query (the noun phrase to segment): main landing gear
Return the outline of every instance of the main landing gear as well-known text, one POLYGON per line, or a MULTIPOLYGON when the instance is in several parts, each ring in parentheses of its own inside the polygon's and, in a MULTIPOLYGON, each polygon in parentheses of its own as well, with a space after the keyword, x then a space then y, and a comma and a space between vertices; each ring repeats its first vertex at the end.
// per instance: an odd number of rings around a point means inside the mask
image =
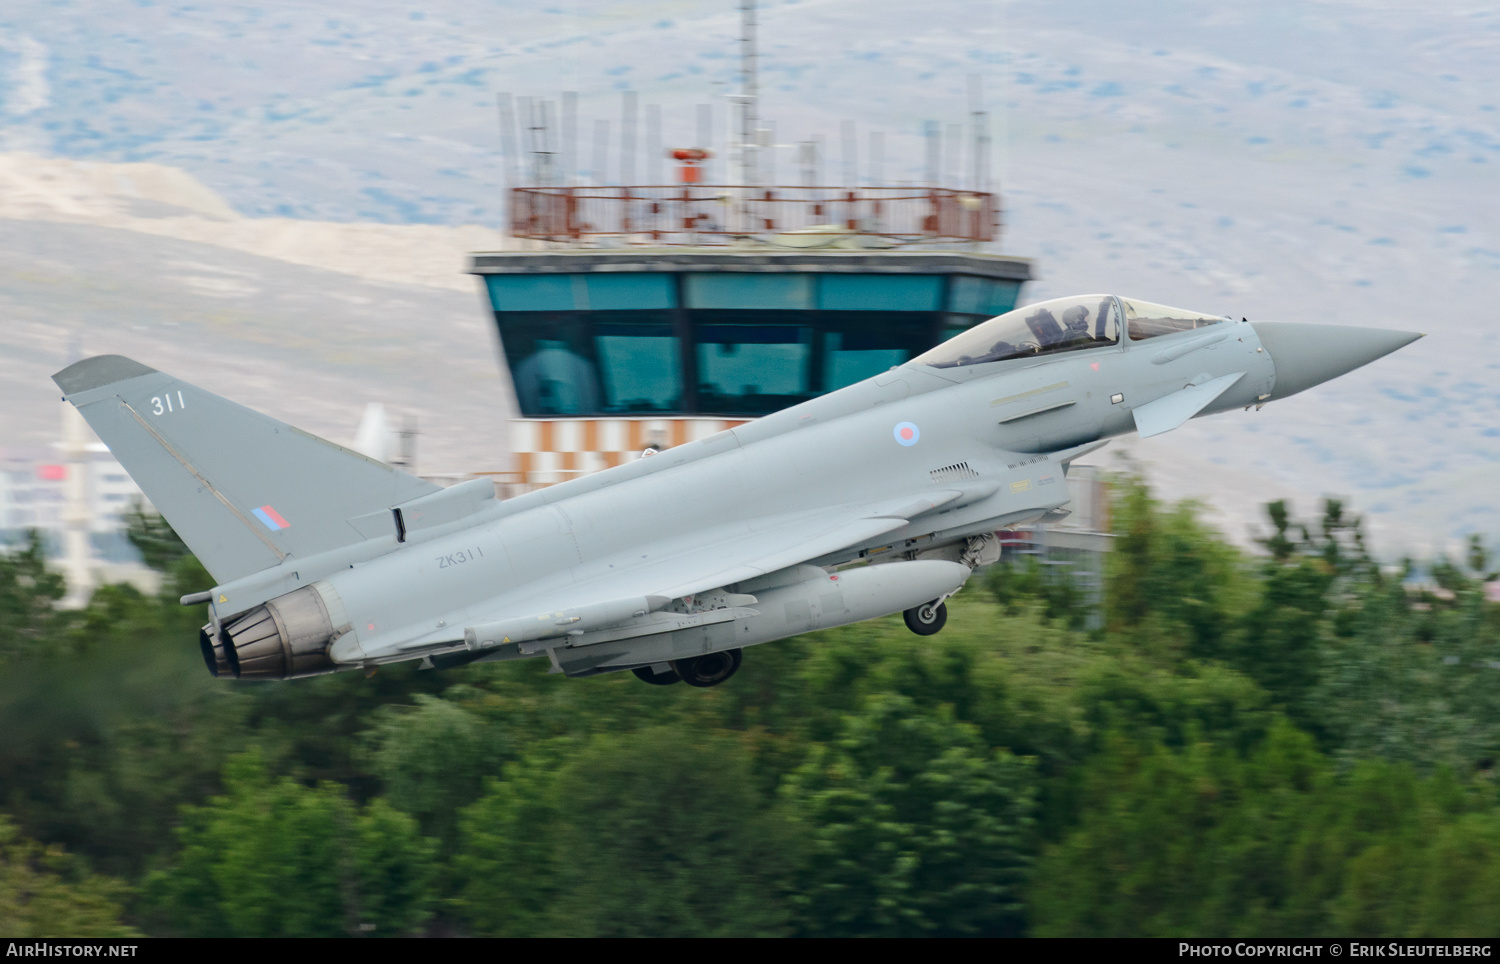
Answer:
POLYGON ((669 664, 657 664, 635 668, 631 671, 641 680, 652 685, 667 685, 681 681, 698 688, 706 688, 715 686, 729 679, 741 665, 742 653, 740 648, 674 660, 669 664), (657 672, 657 666, 668 666, 666 672, 657 672))
POLYGON ((669 685, 682 681, 680 677, 670 664, 658 664, 664 669, 659 674, 653 666, 643 666, 632 669, 633 674, 639 679, 651 685, 669 685))
POLYGON ((936 600, 902 612, 906 626, 914 633, 923 636, 934 635, 944 627, 947 617, 946 603, 942 600, 936 600))

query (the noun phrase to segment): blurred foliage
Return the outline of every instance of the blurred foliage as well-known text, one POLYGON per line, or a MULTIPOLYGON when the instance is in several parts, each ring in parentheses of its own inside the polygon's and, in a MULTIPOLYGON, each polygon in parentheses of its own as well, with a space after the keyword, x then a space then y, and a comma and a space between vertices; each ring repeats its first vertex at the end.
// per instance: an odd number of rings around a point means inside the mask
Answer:
POLYGON ((1013 615, 1029 602, 1040 601, 1046 618, 1064 621, 1070 629, 1083 630, 1091 614, 1089 602, 1077 580, 1066 567, 1046 565, 1034 556, 1028 556, 1023 562, 1007 560, 990 568, 984 579, 984 585, 1007 612, 1013 615))
POLYGON ((50 646, 54 643, 61 618, 54 606, 67 592, 62 576, 46 568, 44 547, 39 533, 31 531, 24 548, 0 553, 0 669, 13 659, 50 646))
POLYGON ((44 847, 21 836, 12 822, 0 814, 0 933, 12 938, 83 937, 124 938, 139 936, 136 930, 121 923, 122 903, 128 889, 118 881, 87 873, 78 861, 56 847, 44 847))
POLYGON ((452 844, 457 832, 458 810, 479 797, 485 777, 497 773, 504 758, 501 729, 453 701, 418 692, 414 706, 382 705, 371 714, 371 728, 365 732, 370 767, 384 783, 386 800, 401 811, 419 819, 424 832, 452 844))
POLYGON ((0 557, 0 873, 0 931, 22 934, 303 935, 990 935, 1021 934, 1490 936, 1500 898, 1500 607, 1485 598, 1494 562, 1479 538, 1459 558, 1382 567, 1366 550, 1360 522, 1333 499, 1310 521, 1273 502, 1259 554, 1235 549, 1202 523, 1193 504, 1162 506, 1137 479, 1114 484, 1115 539, 1097 612, 1062 567, 1031 560, 995 568, 954 599, 942 634, 916 638, 896 616, 753 648, 733 681, 711 690, 644 686, 627 673, 571 681, 547 674, 545 660, 425 672, 406 665, 277 684, 214 680, 204 672, 195 634, 205 615, 176 601, 213 583, 162 521, 144 512, 132 518, 130 538, 165 576, 160 596, 104 586, 81 611, 57 610, 63 582, 47 570, 36 540, 0 557))
POLYGON ((226 794, 211 798, 205 806, 185 806, 176 835, 180 845, 173 864, 149 874, 145 883, 146 913, 159 931, 180 936, 397 936, 416 932, 427 920, 433 898, 435 844, 419 835, 415 820, 378 799, 360 812, 339 785, 328 781, 311 788, 286 778, 271 778, 258 754, 252 752, 231 758, 225 772, 226 794))
POLYGON ((687 740, 679 729, 652 728, 619 735, 598 732, 583 745, 550 747, 507 771, 465 815, 460 861, 463 917, 475 933, 502 936, 568 935, 589 936, 774 936, 789 931, 786 871, 796 865, 794 836, 784 814, 774 813, 752 777, 748 752, 733 734, 712 732, 687 740))
POLYGON ((784 795, 805 828, 809 852, 797 880, 792 904, 800 911, 804 933, 822 936, 1020 935, 1024 927, 1023 894, 1028 877, 1036 778, 1031 761, 986 747, 976 726, 956 721, 950 705, 922 712, 909 697, 883 694, 868 701, 859 714, 844 718, 839 737, 830 745, 814 745, 807 761, 786 781, 784 795))
POLYGON ((1093 763, 1086 779, 1088 792, 1109 803, 1089 809, 1071 832, 1042 859, 1032 905, 1034 933, 1042 935, 1297 937, 1324 934, 1370 937, 1397 935, 1492 936, 1496 903, 1495 800, 1488 787, 1464 791, 1447 770, 1422 780, 1407 766, 1367 760, 1341 780, 1311 740, 1283 718, 1249 755, 1227 751, 1206 740, 1177 753, 1118 737, 1093 763))
POLYGON ((159 514, 145 507, 141 498, 137 497, 132 502, 125 514, 127 539, 141 555, 143 561, 149 568, 162 572, 170 571, 176 561, 191 553, 175 531, 159 514))
POLYGON ((788 930, 785 877, 796 843, 782 814, 775 814, 756 785, 742 741, 727 733, 710 733, 697 740, 683 740, 679 730, 655 728, 619 735, 599 733, 579 747, 571 739, 538 749, 489 784, 483 797, 462 813, 462 843, 456 862, 459 916, 474 933, 496 936, 578 935, 601 936, 677 935, 682 936, 775 935, 788 930))

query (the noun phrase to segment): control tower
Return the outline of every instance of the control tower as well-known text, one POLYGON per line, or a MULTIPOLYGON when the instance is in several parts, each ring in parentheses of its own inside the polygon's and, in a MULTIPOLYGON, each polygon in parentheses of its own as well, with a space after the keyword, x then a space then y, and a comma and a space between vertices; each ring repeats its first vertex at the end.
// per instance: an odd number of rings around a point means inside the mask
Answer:
MULTIPOLYGON (((576 96, 564 95, 560 124, 547 102, 524 100, 518 126, 502 97, 502 130, 511 160, 526 159, 526 174, 511 173, 509 232, 526 249, 472 254, 469 270, 483 281, 514 395, 509 486, 522 490, 559 482, 634 459, 645 449, 680 445, 875 375, 982 321, 1013 308, 1030 273, 1029 261, 987 253, 999 240, 1000 198, 987 184, 982 113, 973 112, 969 184, 940 184, 937 124, 927 124, 928 175, 921 184, 880 185, 878 173, 832 179, 818 177, 817 140, 795 146, 804 172, 801 185, 774 185, 775 138, 756 116, 753 4, 746 2, 741 95, 732 98, 738 130, 727 145, 724 183, 703 183, 712 151, 705 146, 664 150, 647 110, 647 175, 670 156, 675 175, 653 183, 633 184, 635 101, 627 92, 622 113, 620 176, 614 184, 598 168, 578 177, 576 96), (516 150, 516 130, 527 140, 525 151, 516 150)), ((961 126, 952 125, 948 156, 956 154, 961 126)))

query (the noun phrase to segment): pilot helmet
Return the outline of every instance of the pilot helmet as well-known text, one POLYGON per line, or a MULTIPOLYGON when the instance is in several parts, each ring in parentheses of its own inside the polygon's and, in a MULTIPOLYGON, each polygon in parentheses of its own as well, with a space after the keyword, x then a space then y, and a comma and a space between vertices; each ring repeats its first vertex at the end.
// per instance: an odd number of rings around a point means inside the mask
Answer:
POLYGON ((1063 311, 1062 318, 1066 328, 1076 331, 1087 331, 1088 312, 1087 308, 1081 305, 1075 305, 1063 311))

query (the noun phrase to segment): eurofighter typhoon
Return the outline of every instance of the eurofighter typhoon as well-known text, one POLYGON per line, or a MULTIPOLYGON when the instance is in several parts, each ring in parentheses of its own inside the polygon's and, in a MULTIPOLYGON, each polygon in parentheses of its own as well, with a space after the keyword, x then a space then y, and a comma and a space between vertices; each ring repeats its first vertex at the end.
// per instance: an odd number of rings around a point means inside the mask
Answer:
POLYGON ((344 449, 121 356, 105 355, 74 363, 53 378, 219 584, 182 602, 209 605, 199 644, 215 676, 286 679, 415 659, 436 667, 536 657, 571 677, 630 669, 645 682, 714 686, 735 674, 744 647, 899 612, 916 634, 935 634, 946 621, 946 603, 978 566, 997 557, 996 530, 1066 515, 1069 463, 1123 433, 1162 434, 1197 416, 1263 405, 1358 368, 1421 337, 1414 333, 1329 325, 1245 322, 1106 295, 1089 295, 1037 303, 991 319, 883 374, 716 435, 608 470, 500 502, 485 477, 444 488, 344 449))

